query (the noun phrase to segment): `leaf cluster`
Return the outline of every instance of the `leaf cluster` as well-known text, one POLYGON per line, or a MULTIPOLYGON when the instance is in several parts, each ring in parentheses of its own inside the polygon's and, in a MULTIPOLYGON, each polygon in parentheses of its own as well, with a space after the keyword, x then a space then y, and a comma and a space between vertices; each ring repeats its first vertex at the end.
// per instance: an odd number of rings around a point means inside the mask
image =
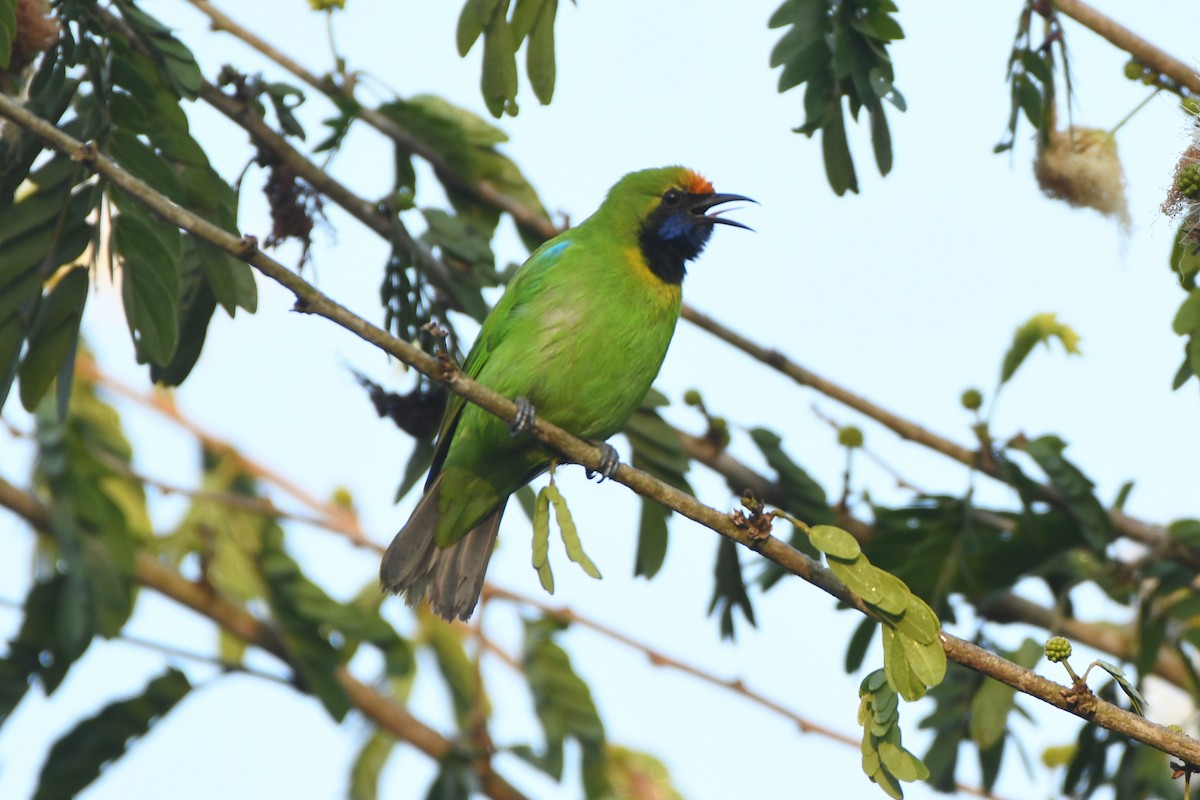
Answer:
POLYGON ((907 105, 894 83, 894 72, 887 46, 903 37, 903 30, 893 16, 898 7, 889 0, 786 0, 770 17, 770 28, 788 28, 771 53, 771 67, 782 67, 778 88, 781 93, 805 83, 804 123, 794 130, 810 137, 820 130, 826 174, 831 187, 837 195, 858 191, 857 177, 846 134, 845 112, 856 120, 864 107, 868 114, 875 161, 882 176, 890 172, 893 158, 890 133, 883 104, 884 99, 903 112, 907 105))
POLYGON ((900 782, 910 782, 928 779, 930 772, 921 759, 903 747, 899 719, 899 698, 883 670, 877 670, 864 677, 859 688, 860 703, 858 713, 858 722, 863 728, 861 751, 863 772, 886 793, 897 800, 904 798, 900 782))
POLYGON ((495 117, 517 114, 518 73, 515 56, 523 43, 526 47, 526 73, 535 95, 542 104, 550 104, 553 95, 556 77, 554 27, 559 0, 492 0, 467 0, 460 15, 456 35, 456 42, 459 54, 465 57, 481 37, 483 41, 481 92, 489 112, 495 117))

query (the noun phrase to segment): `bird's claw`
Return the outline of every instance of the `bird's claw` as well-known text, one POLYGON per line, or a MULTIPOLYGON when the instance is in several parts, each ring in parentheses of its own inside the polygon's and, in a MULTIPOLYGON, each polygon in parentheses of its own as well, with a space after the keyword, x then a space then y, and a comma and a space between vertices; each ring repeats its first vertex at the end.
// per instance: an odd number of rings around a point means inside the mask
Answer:
POLYGON ((516 397, 514 400, 516 407, 516 414, 509 426, 510 435, 514 437, 521 433, 526 433, 532 430, 536 421, 535 408, 529 400, 523 397, 516 397))
POLYGON ((614 447, 604 442, 602 442, 596 445, 601 449, 601 456, 597 470, 586 470, 586 476, 589 480, 598 474, 602 483, 604 479, 610 479, 614 477, 620 464, 619 455, 614 447))

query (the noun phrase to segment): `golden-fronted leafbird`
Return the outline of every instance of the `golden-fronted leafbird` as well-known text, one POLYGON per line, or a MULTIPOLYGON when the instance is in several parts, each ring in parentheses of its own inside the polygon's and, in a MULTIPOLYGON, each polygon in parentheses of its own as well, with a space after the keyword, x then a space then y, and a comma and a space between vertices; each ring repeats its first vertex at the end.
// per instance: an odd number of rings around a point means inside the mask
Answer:
MULTIPOLYGON (((593 216, 542 244, 520 268, 485 321, 462 369, 471 378, 518 402, 518 419, 511 425, 454 394, 447 405, 423 497, 382 558, 380 578, 384 591, 404 594, 411 605, 427 596, 435 613, 447 619, 467 619, 477 603, 508 496, 549 468, 555 455, 527 432, 535 413, 582 438, 602 441, 618 432, 644 398, 660 368, 677 323, 686 264, 702 252, 716 223, 747 227, 710 211, 722 203, 749 198, 715 193, 711 184, 697 173, 679 166, 633 172, 619 181, 593 216)), ((600 472, 610 478, 617 465, 616 452, 606 445, 600 472)))

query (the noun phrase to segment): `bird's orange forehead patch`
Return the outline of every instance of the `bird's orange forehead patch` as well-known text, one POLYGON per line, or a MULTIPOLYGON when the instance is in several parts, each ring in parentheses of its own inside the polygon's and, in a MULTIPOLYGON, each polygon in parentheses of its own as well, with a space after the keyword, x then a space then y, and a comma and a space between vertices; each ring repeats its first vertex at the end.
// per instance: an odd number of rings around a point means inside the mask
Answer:
POLYGON ((683 180, 683 188, 693 194, 712 194, 714 190, 711 182, 697 173, 689 170, 685 172, 683 180))

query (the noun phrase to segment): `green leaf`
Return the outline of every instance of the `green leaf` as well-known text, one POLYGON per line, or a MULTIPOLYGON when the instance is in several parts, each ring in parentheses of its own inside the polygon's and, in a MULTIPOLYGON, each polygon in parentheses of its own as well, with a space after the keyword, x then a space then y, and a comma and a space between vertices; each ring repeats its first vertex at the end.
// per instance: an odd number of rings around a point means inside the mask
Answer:
POLYGON ((1172 324, 1174 332, 1179 335, 1187 335, 1200 327, 1200 289, 1193 289, 1189 293, 1177 312, 1172 324))
POLYGON ((246 263, 238 260, 207 243, 188 237, 196 249, 203 272, 203 277, 219 303, 230 317, 234 317, 237 308, 241 308, 253 314, 257 307, 257 291, 253 269, 246 263))
POLYGON ((913 675, 922 683, 924 688, 935 686, 944 679, 947 667, 947 659, 939 639, 926 643, 918 642, 898 630, 895 636, 902 646, 913 675))
POLYGON ((27 350, 20 367, 20 394, 23 406, 33 412, 55 375, 61 375, 60 380, 64 385, 59 393, 57 412, 60 418, 65 417, 74 365, 74 355, 89 283, 87 268, 74 268, 63 274, 39 306, 29 330, 27 350))
POLYGON ((350 800, 377 800, 379 777, 395 747, 396 739, 384 730, 376 729, 367 740, 358 754, 351 768, 347 793, 350 800))
POLYGON ((1106 510, 1093 493, 1094 485, 1078 468, 1062 455, 1067 443, 1052 434, 1025 443, 1020 447, 1033 458, 1065 500, 1068 511, 1079 524, 1083 538, 1093 549, 1102 552, 1107 544, 1114 536, 1113 526, 1106 510))
POLYGON ((969 726, 971 739, 981 748, 991 747, 1003 741, 1007 728, 1007 719, 1015 701, 1015 689, 993 679, 984 677, 981 686, 972 699, 969 726))
POLYGON ((1000 383, 1003 384, 1010 380, 1027 357, 1039 342, 1048 345, 1052 339, 1058 339, 1068 354, 1078 355, 1080 351, 1078 345, 1080 337, 1072 328, 1058 321, 1054 313, 1036 314, 1016 330, 1013 342, 1005 356, 1001 368, 1000 383))
POLYGON ((512 35, 518 47, 527 38, 534 27, 537 19, 546 4, 557 5, 556 0, 514 0, 511 21, 512 35))
POLYGON ((897 631, 922 644, 929 644, 935 641, 941 628, 939 620, 930 607, 920 598, 910 593, 907 598, 907 607, 895 626, 897 631))
POLYGON ((536 500, 533 523, 532 565, 538 573, 539 581, 547 593, 554 594, 554 583, 548 555, 549 541, 549 508, 550 498, 547 492, 548 485, 538 493, 536 500))
POLYGON ((526 68, 530 83, 537 98, 543 105, 547 105, 552 101, 556 78, 554 26, 558 0, 542 0, 541 9, 537 15, 532 29, 529 34, 526 55, 526 68))
POLYGON ((150 364, 151 380, 158 385, 179 386, 190 373, 199 359, 207 334, 209 324, 217 306, 217 302, 209 285, 200 273, 194 259, 197 243, 193 237, 186 237, 183 241, 183 293, 178 344, 169 362, 164 365, 150 364))
POLYGON ((181 299, 181 238, 178 228, 154 220, 131 197, 113 188, 113 198, 120 212, 114 223, 114 248, 123 266, 123 295, 127 320, 141 361, 151 361, 160 365, 168 364, 178 343, 181 299))
POLYGON ((112 131, 108 141, 108 155, 122 167, 145 182, 152 188, 178 203, 185 203, 183 187, 171 161, 143 142, 132 132, 119 128, 112 131))
POLYGON ((784 496, 777 505, 811 525, 836 523, 836 516, 829 504, 824 489, 782 449, 782 440, 776 433, 764 428, 755 428, 750 430, 751 439, 775 472, 777 481, 784 496))
POLYGON ((873 637, 878 624, 875 620, 865 616, 860 622, 850 640, 845 657, 844 669, 848 673, 852 673, 858 670, 861 666, 867 650, 873 637))
POLYGON ((148 733, 153 724, 172 709, 189 691, 191 687, 184 673, 172 668, 148 684, 141 695, 109 704, 96 715, 82 721, 53 745, 42 768, 34 800, 54 800, 75 796, 94 781, 104 767, 125 753, 132 741, 148 733))
POLYGON ((885 176, 890 173, 893 162, 893 157, 891 139, 885 112, 881 106, 870 111, 871 135, 873 150, 878 168, 881 175, 885 176))
MULTIPOLYGON (((419 615, 422 639, 434 653, 438 668, 446 682, 452 700, 454 713, 459 729, 465 731, 470 730, 473 720, 473 715, 481 713, 485 718, 490 712, 490 706, 485 695, 480 695, 481 688, 474 668, 462 642, 461 635, 448 623, 423 610, 419 615)), ((482 723, 485 719, 477 719, 474 724, 482 723)))
POLYGON ((544 489, 555 512, 555 518, 568 556, 570 560, 580 565, 584 572, 594 579, 601 580, 601 575, 594 563, 583 550, 576 527, 571 516, 565 500, 555 484, 552 482, 544 489))
POLYGON ((8 68, 10 62, 12 45, 16 34, 16 14, 17 0, 0 0, 0 69, 8 68))
MULTIPOLYGON (((632 448, 631 464, 685 493, 694 494, 686 478, 690 465, 676 430, 662 418, 655 409, 668 403, 667 398, 653 389, 625 426, 624 431, 632 448)), ((642 498, 638 541, 634 575, 653 578, 663 564, 668 546, 668 521, 671 511, 647 498, 642 498)))
POLYGON ((0 69, 8 69, 10 64, 12 47, 17 33, 17 7, 20 0, 0 0, 0 69))
POLYGON ((912 601, 913 596, 908 586, 899 578, 871 564, 875 573, 871 580, 878 586, 879 594, 879 599, 872 604, 876 609, 894 617, 904 614, 912 601))
MULTIPOLYGON (((84 252, 93 231, 87 220, 95 204, 96 192, 88 187, 71 193, 76 180, 83 177, 78 165, 56 156, 29 176, 29 184, 38 188, 3 208, 4 225, 0 227, 0 407, 5 402, 17 372, 22 346, 34 319, 49 312, 40 334, 45 338, 40 348, 42 354, 26 355, 24 371, 31 372, 28 387, 22 389, 23 402, 31 410, 38 402, 58 368, 66 363, 75 337, 69 334, 71 309, 63 301, 69 298, 61 294, 48 312, 38 312, 42 299, 42 283, 60 266, 68 263, 84 252), (56 351, 62 358, 53 364, 56 351)), ((64 408, 71 382, 68 377, 59 387, 60 408, 64 408)), ((67 288, 79 279, 72 278, 67 288)))
POLYGON ((518 79, 515 56, 517 44, 513 38, 510 26, 504 15, 508 3, 500 3, 485 26, 481 88, 485 104, 492 115, 498 118, 506 111, 514 113, 512 105, 517 93, 518 79))
POLYGON ((954 592, 973 595, 1011 588, 1026 573, 1083 544, 1078 525, 1067 513, 1057 510, 1029 511, 1022 515, 998 509, 977 508, 957 498, 929 497, 914 505, 895 509, 874 507, 874 535, 863 547, 874 564, 902 579, 914 593, 926 600, 945 621, 953 620, 953 610, 947 599, 954 592), (981 514, 985 512, 1014 525, 1010 530, 983 524, 981 514))
POLYGON ((862 553, 858 542, 851 534, 840 528, 830 525, 816 525, 811 528, 809 534, 810 541, 820 551, 835 558, 848 561, 856 559, 862 553))
POLYGON ((1044 99, 1041 91, 1026 75, 1021 75, 1016 80, 1015 90, 1020 107, 1028 120, 1036 129, 1042 130, 1044 121, 1043 115, 1044 99))
MULTIPOLYGON (((1008 718, 1015 705, 1016 690, 996 680, 984 677, 977 690, 971 698, 968 728, 972 740, 982 750, 1002 745, 1008 728, 1008 718)), ((1043 654, 1043 645, 1027 638, 1018 651, 1007 655, 1013 661, 1027 668, 1033 667, 1043 654)))
POLYGON ((64 620, 59 610, 66 581, 60 573, 51 578, 34 582, 24 602, 24 616, 17 636, 9 642, 7 655, 0 663, 0 726, 6 721, 30 688, 30 678, 38 677, 47 696, 53 693, 80 652, 75 643, 64 638, 64 620))
POLYGON ((1054 80, 1052 69, 1052 64, 1049 60, 1049 50, 1042 53, 1037 52, 1027 47, 1020 52, 1021 63, 1028 72, 1032 75, 1044 86, 1049 86, 1053 84, 1054 80))
POLYGON ((203 77, 190 51, 171 35, 169 28, 131 3, 120 3, 119 7, 122 15, 131 28, 138 34, 141 42, 154 51, 161 77, 178 97, 195 100, 198 96, 203 82, 203 77))
POLYGON ((669 541, 669 532, 667 522, 670 510, 644 497, 641 504, 634 575, 650 578, 657 574, 665 560, 669 541))
POLYGON ((920 780, 929 775, 921 761, 902 747, 886 740, 880 742, 879 751, 880 759, 884 767, 898 780, 908 782, 920 780))
POLYGON ((53 607, 63 671, 86 650, 94 635, 117 636, 132 612, 136 590, 134 563, 136 549, 150 537, 142 485, 127 474, 131 450, 122 433, 116 413, 96 398, 90 380, 74 380, 70 415, 60 420, 48 399, 43 400, 36 412, 38 453, 33 480, 51 512, 49 541, 53 548, 52 577, 47 582, 52 589, 41 597, 53 607))
MULTIPOLYGON (((394 501, 398 501, 410 491, 416 484, 428 472, 435 449, 433 438, 425 438, 416 440, 395 495, 394 501)), ((521 500, 521 494, 517 498, 521 500)))
POLYGON ((346 690, 336 676, 344 662, 343 656, 329 638, 328 624, 338 605, 319 588, 305 577, 296 563, 282 548, 282 531, 273 524, 263 532, 259 562, 262 578, 268 590, 268 601, 286 646, 305 689, 313 694, 335 720, 342 721, 352 704, 346 690))
POLYGON ((831 119, 822 127, 822 148, 827 178, 832 189, 840 197, 848 191, 858 193, 857 179, 847 140, 841 104, 837 103, 831 107, 833 114, 831 119))
POLYGON ((789 59, 781 73, 778 82, 778 91, 782 93, 809 80, 820 70, 827 69, 830 59, 830 50, 823 39, 811 40, 791 58, 789 59))
POLYGON ((809 136, 821 129, 825 170, 831 186, 839 196, 848 191, 858 191, 855 171, 847 140, 843 107, 843 98, 855 119, 864 105, 870 113, 872 143, 877 164, 885 176, 893 166, 890 134, 880 100, 887 99, 902 111, 906 108, 903 96, 893 85, 893 69, 886 45, 903 37, 903 30, 891 15, 896 9, 893 3, 827 3, 820 0, 787 0, 772 14, 770 27, 790 26, 771 52, 771 67, 783 67, 779 80, 780 93, 806 82, 804 124, 795 130, 809 136))
MULTIPOLYGON (((585 772, 590 766, 603 765, 605 755, 605 737, 604 728, 587 685, 575 671, 567 654, 552 638, 561 626, 551 620, 525 621, 525 638, 523 652, 524 671, 534 702, 534 708, 545 737, 546 750, 538 765, 556 779, 561 779, 563 763, 563 745, 566 738, 574 738, 582 748, 585 772)), ((597 796, 592 790, 603 787, 590 786, 587 793, 589 798, 597 796)))
POLYGON ((740 563, 737 543, 730 539, 722 538, 719 543, 716 563, 714 571, 715 580, 714 589, 708 612, 710 616, 716 611, 720 611, 720 626, 722 638, 735 638, 734 609, 740 608, 744 617, 752 626, 756 625, 752 605, 748 595, 740 563))
POLYGON ((654 800, 684 800, 672 783, 668 769, 660 760, 646 753, 615 745, 608 745, 606 752, 608 779, 612 786, 614 798, 654 800))
POLYGON ((869 604, 876 605, 884 598, 883 588, 879 576, 881 571, 876 568, 864 557, 846 560, 830 556, 826 560, 831 571, 856 594, 869 604))
POLYGON ((459 17, 456 33, 456 44, 459 55, 464 56, 468 53, 484 30, 500 0, 467 0, 459 17))
POLYGON ((426 795, 426 800, 471 800, 480 790, 479 780, 470 761, 451 750, 449 755, 441 761, 439 772, 426 795))
POLYGON ((1098 659, 1093 663, 1109 673, 1129 698, 1136 713, 1143 716, 1147 702, 1145 698, 1120 667, 1106 661, 1098 659))
POLYGON ((220 594, 241 604, 266 600, 268 593, 259 565, 264 531, 275 522, 261 512, 233 506, 216 499, 228 495, 252 501, 261 497, 253 477, 246 473, 242 462, 231 453, 214 453, 205 449, 202 462, 201 494, 193 498, 183 519, 173 532, 162 538, 159 548, 161 554, 169 563, 178 564, 189 554, 199 555, 205 563, 205 579, 220 594))
MULTIPOLYGON (((884 666, 889 685, 904 699, 911 702, 923 697, 927 690, 926 684, 915 672, 905 643, 912 641, 905 636, 897 633, 891 627, 884 625, 881 630, 884 653, 884 666)), ((933 670, 927 670, 931 674, 933 670)))

